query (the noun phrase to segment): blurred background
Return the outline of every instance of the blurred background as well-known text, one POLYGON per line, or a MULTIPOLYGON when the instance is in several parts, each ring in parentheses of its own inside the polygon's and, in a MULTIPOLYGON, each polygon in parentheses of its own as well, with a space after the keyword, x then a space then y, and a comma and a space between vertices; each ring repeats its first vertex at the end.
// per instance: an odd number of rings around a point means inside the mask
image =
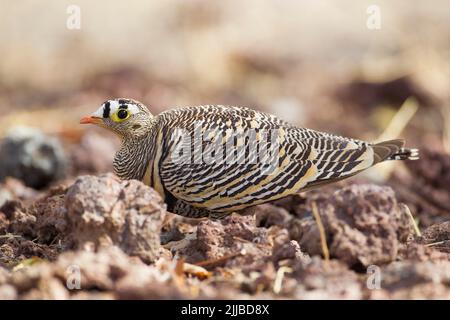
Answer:
POLYGON ((35 188, 44 188, 53 183, 84 173, 97 173, 111 170, 111 161, 119 141, 103 130, 79 125, 80 117, 93 112, 107 99, 118 97, 134 98, 146 104, 154 115, 175 106, 210 104, 241 105, 270 112, 298 125, 371 141, 401 137, 406 138, 409 146, 423 148, 422 160, 407 165, 397 164, 380 167, 360 178, 392 185, 401 199, 409 204, 414 214, 422 215, 424 224, 450 214, 450 162, 448 155, 450 144, 450 7, 449 1, 322 1, 304 0, 240 1, 174 0, 146 1, 14 1, 0 0, 0 137, 11 137, 0 152, 0 180, 11 174, 35 188), (76 7, 80 10, 79 28, 72 28, 76 7), (24 150, 15 153, 14 145, 18 140, 24 150), (33 170, 40 165, 45 172, 40 177, 33 170), (44 163, 30 163, 40 158, 49 160, 44 163), (33 148, 33 142, 45 145, 33 148), (21 168, 13 167, 20 162, 21 168))

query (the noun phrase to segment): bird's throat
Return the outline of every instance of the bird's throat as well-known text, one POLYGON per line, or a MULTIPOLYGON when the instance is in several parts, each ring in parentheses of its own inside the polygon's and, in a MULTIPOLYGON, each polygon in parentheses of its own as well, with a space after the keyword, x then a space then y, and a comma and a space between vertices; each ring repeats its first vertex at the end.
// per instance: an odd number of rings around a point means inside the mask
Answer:
POLYGON ((118 177, 125 180, 132 179, 143 181, 145 175, 150 162, 151 162, 155 155, 156 143, 156 137, 150 131, 148 135, 144 135, 136 138, 129 138, 123 139, 121 147, 116 154, 113 163, 114 171, 118 177))

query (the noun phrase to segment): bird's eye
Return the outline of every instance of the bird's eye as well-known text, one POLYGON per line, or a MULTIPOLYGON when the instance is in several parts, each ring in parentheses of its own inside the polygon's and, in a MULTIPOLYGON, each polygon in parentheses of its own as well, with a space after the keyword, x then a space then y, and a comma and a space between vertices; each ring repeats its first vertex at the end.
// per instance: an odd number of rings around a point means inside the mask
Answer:
POLYGON ((111 116, 111 119, 116 122, 121 122, 129 118, 130 114, 128 110, 124 109, 119 109, 116 113, 111 116))
POLYGON ((119 110, 117 114, 118 118, 123 120, 127 118, 128 114, 128 111, 123 109, 122 109, 120 110, 119 110))

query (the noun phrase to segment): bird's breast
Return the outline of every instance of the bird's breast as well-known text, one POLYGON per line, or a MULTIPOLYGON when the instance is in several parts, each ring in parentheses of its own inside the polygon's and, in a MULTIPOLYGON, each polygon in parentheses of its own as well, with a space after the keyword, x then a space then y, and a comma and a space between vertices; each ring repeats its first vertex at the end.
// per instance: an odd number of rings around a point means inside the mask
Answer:
POLYGON ((157 137, 156 145, 156 149, 154 155, 150 160, 146 169, 144 176, 142 180, 145 184, 150 186, 156 190, 159 193, 163 200, 165 200, 165 191, 161 179, 159 171, 160 163, 162 155, 162 145, 163 147, 162 139, 162 135, 160 132, 157 137))

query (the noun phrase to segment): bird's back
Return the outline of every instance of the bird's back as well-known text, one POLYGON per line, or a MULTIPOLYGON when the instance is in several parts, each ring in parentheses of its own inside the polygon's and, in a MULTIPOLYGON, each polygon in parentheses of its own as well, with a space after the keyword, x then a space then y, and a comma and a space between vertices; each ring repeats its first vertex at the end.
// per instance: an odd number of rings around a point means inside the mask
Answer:
POLYGON ((395 153, 406 152, 400 140, 384 144, 372 145, 366 142, 332 135, 294 126, 272 115, 247 108, 220 106, 201 106, 174 109, 157 115, 157 122, 164 134, 163 151, 159 166, 159 172, 163 186, 173 197, 191 206, 214 212, 227 212, 240 210, 247 207, 285 197, 305 189, 349 177, 383 160, 395 157, 395 153))

